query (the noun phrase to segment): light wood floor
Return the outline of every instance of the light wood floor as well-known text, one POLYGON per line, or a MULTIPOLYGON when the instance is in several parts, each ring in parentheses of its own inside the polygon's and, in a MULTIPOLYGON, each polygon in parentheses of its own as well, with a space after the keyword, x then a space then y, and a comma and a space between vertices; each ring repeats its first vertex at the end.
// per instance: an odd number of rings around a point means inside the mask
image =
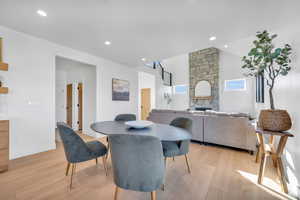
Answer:
MULTIPOLYGON (((260 186, 256 184, 258 168, 260 166, 254 162, 255 158, 247 153, 229 149, 212 146, 208 146, 192 143, 191 145, 190 158, 192 170, 192 175, 188 174, 183 157, 176 158, 175 162, 168 160, 166 183, 166 188, 164 192, 160 190, 157 193, 157 200, 232 200, 239 199, 248 200, 263 199, 265 200, 284 199, 288 198, 274 190, 280 191, 278 183, 274 177, 275 170, 272 169, 271 162, 268 162, 269 167, 266 172, 267 177, 264 181, 264 186, 260 186)), ((95 165, 95 161, 91 161, 80 164, 77 166, 73 184, 74 188, 70 191, 69 186, 70 177, 65 177, 66 162, 62 146, 59 142, 57 150, 46 152, 14 160, 10 162, 10 168, 8 172, 0 174, 0 200, 43 200, 47 199, 60 200, 64 199, 71 200, 112 200, 114 189, 110 159, 108 162, 110 175, 106 178, 102 163, 95 165)), ((150 199, 150 194, 121 190, 120 195, 120 200, 143 200, 150 199)))

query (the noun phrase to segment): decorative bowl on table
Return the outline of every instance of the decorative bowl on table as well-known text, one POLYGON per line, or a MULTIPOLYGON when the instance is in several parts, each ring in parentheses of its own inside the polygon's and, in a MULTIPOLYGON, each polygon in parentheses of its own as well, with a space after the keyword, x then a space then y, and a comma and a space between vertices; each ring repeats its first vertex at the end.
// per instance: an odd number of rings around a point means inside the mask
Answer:
POLYGON ((152 125, 153 123, 154 122, 143 120, 139 120, 135 121, 129 121, 124 123, 131 128, 137 129, 141 129, 146 128, 152 125))

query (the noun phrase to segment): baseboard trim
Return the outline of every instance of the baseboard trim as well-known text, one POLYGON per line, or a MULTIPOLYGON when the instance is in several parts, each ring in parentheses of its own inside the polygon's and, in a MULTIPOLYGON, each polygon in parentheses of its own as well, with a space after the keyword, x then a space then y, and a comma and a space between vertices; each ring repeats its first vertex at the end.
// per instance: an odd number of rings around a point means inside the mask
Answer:
POLYGON ((240 148, 234 147, 223 145, 212 143, 205 142, 193 140, 191 140, 191 142, 196 143, 203 145, 206 145, 220 147, 230 149, 238 151, 248 152, 249 153, 252 155, 254 154, 254 151, 253 150, 249 150, 240 148))

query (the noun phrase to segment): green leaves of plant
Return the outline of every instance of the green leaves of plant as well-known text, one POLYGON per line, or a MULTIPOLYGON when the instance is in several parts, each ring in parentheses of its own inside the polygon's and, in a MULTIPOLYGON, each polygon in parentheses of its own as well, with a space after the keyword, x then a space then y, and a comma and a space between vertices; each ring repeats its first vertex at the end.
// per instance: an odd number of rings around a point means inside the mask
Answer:
POLYGON ((277 48, 274 53, 271 54, 271 56, 273 59, 278 57, 281 53, 282 49, 281 48, 277 48))
POLYGON ((278 75, 286 76, 291 69, 289 65, 291 62, 290 57, 292 50, 291 46, 289 44, 285 44, 283 48, 275 48, 273 44, 273 40, 278 36, 275 34, 271 35, 266 30, 262 32, 257 32, 256 37, 258 38, 252 42, 254 46, 249 52, 248 55, 242 58, 243 65, 242 66, 243 69, 248 69, 247 76, 254 76, 258 74, 263 74, 266 70, 270 80, 274 80, 278 75))

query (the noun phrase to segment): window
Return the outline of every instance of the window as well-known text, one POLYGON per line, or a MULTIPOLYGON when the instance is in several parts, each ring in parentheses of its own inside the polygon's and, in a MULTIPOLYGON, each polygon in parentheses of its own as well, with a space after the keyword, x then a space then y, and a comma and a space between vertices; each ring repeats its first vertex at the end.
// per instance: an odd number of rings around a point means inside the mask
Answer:
POLYGON ((264 103, 264 77, 263 75, 259 75, 257 76, 256 77, 256 102, 259 103, 264 103))
POLYGON ((246 90, 246 79, 236 79, 232 80, 225 80, 225 91, 241 91, 246 90))
POLYGON ((187 85, 176 85, 172 88, 174 88, 174 93, 177 94, 186 94, 187 93, 187 89, 188 89, 187 85))

